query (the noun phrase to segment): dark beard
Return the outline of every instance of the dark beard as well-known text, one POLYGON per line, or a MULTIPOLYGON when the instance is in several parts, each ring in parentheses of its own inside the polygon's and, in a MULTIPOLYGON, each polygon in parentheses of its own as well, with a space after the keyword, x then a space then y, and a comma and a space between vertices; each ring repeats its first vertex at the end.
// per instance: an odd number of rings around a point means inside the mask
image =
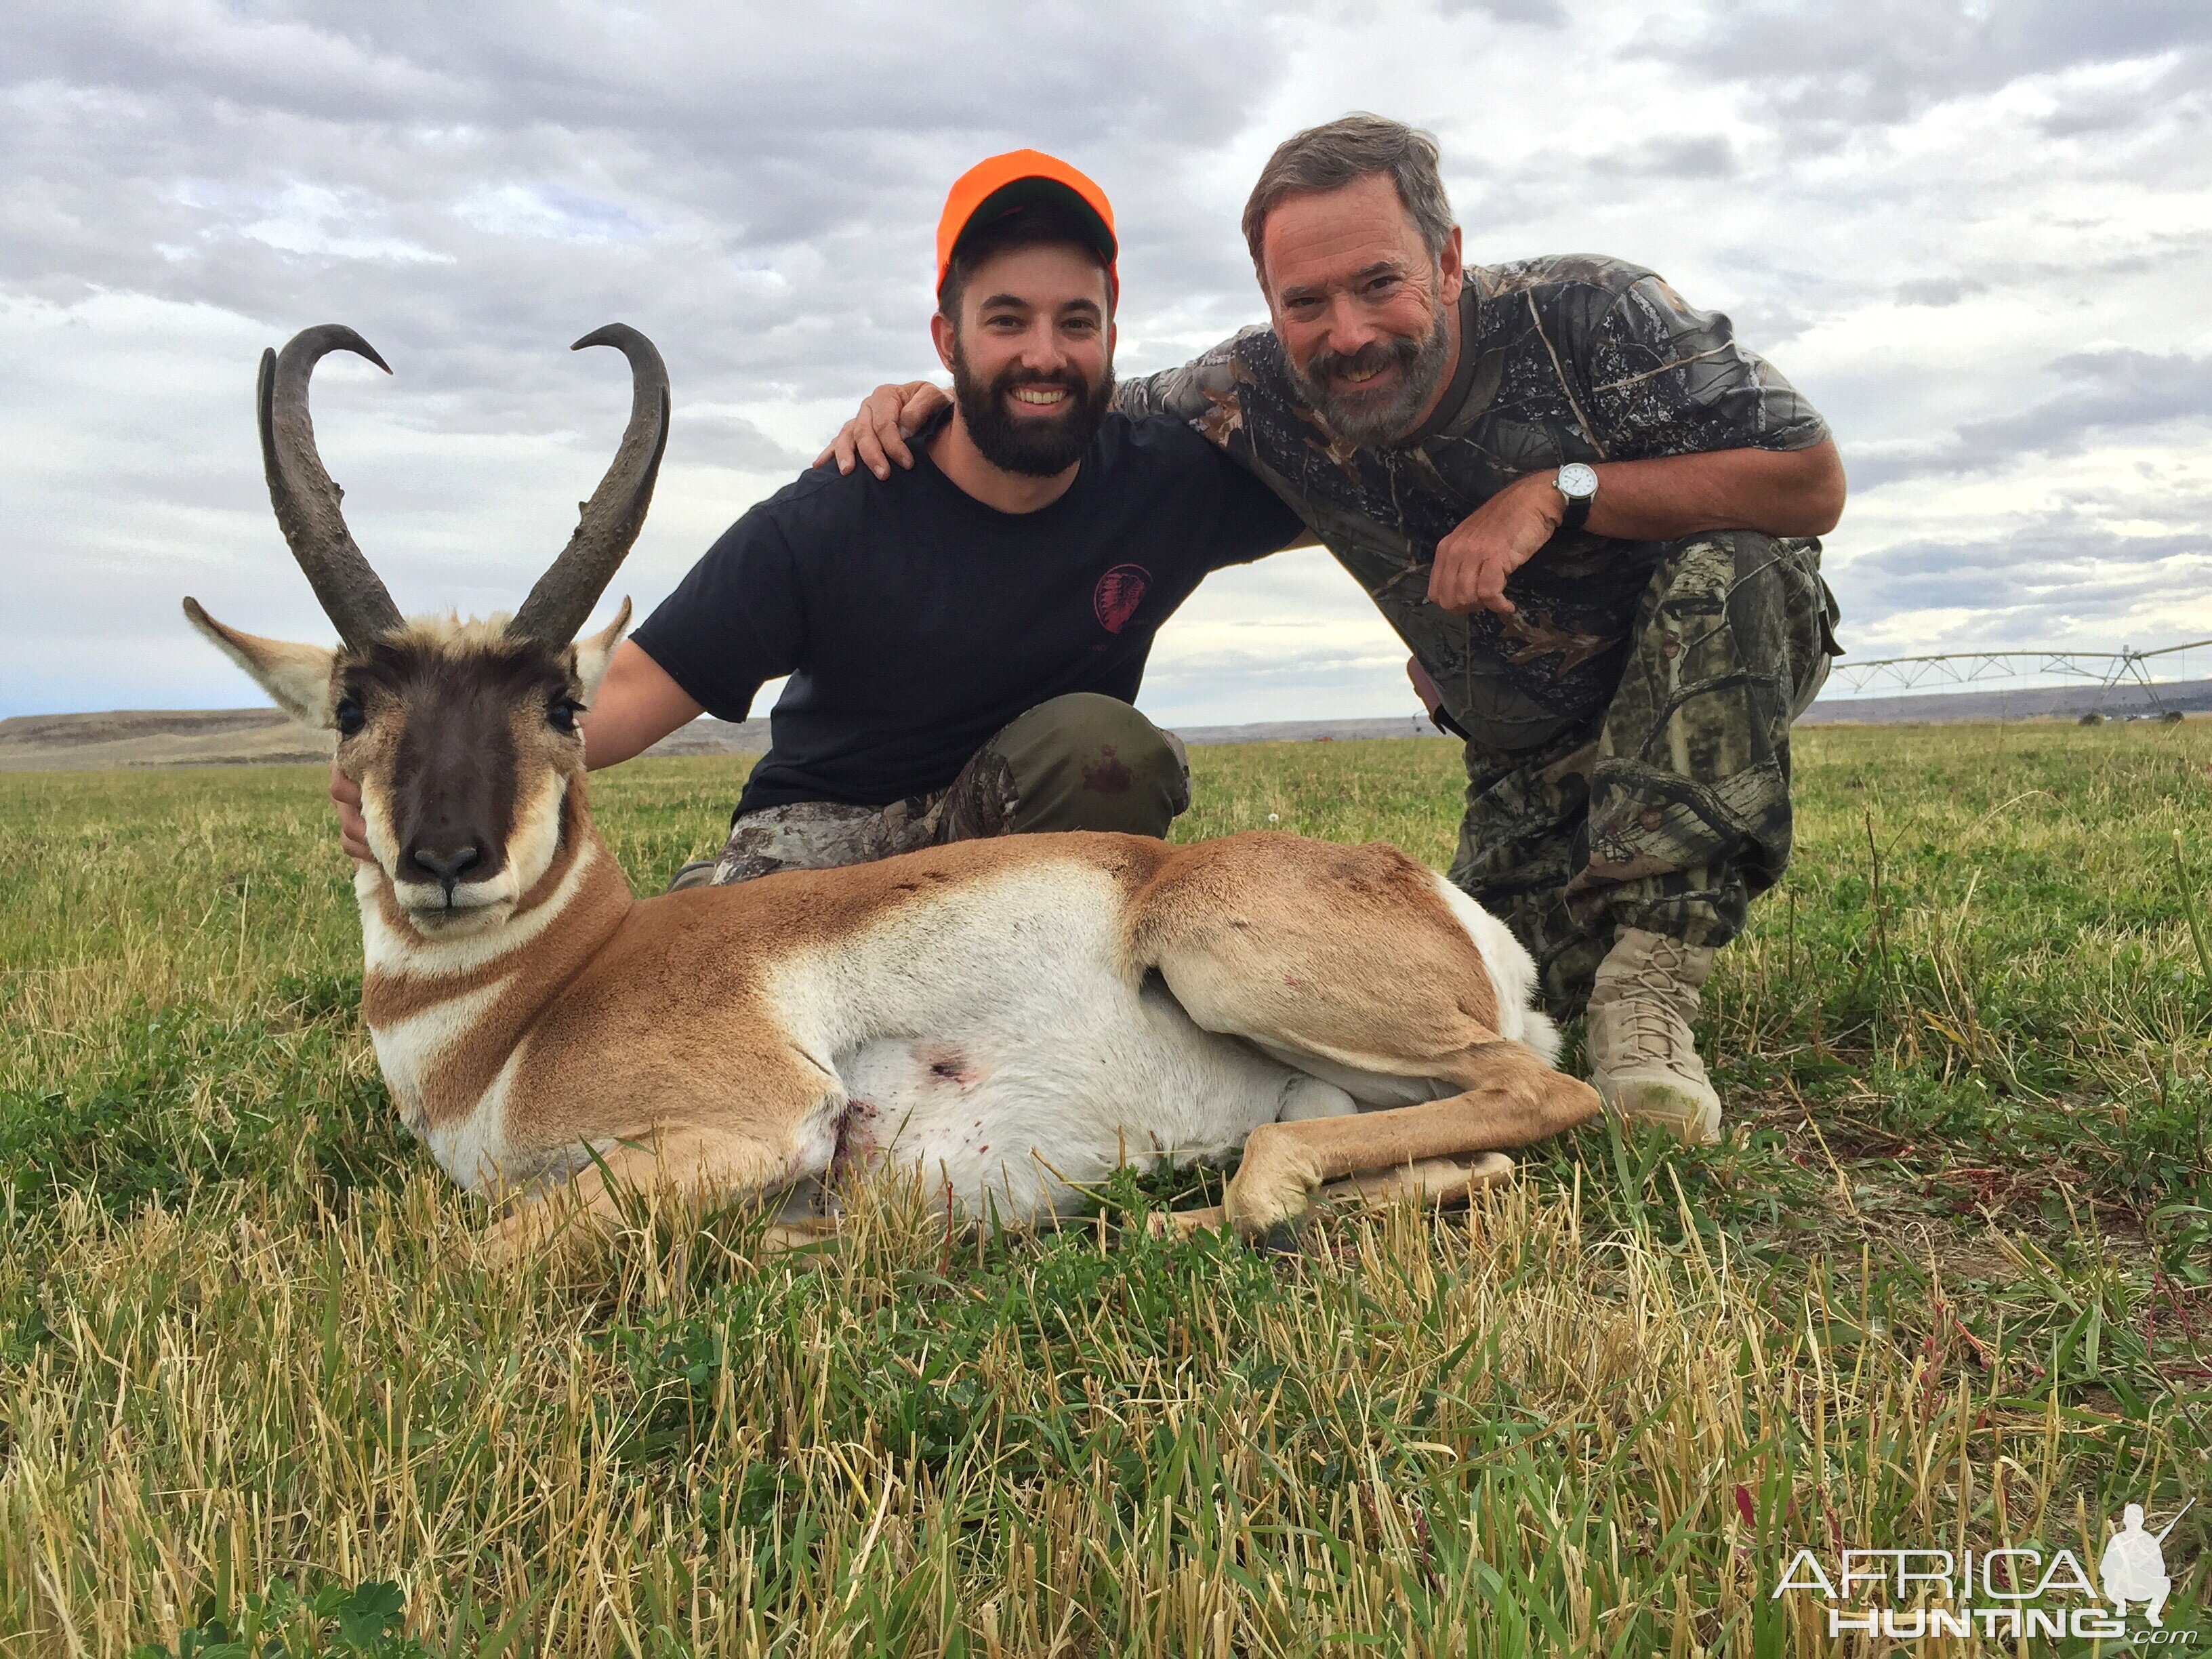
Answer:
POLYGON ((1080 461, 1098 432, 1110 404, 1114 381, 1109 361, 1098 384, 1088 385, 1072 369, 1043 378, 1018 367, 1005 371, 987 388, 975 378, 956 339, 952 351, 955 403, 961 418, 978 451, 993 465, 1009 472, 1042 478, 1055 476, 1080 461), (1014 416, 1008 408, 1012 389, 1017 387, 1061 386, 1071 394, 1063 412, 1048 417, 1014 416))
POLYGON ((1432 330, 1425 341, 1402 336, 1371 343, 1352 354, 1339 354, 1325 347, 1316 352, 1303 369, 1285 358, 1291 380, 1303 397, 1336 436, 1360 446, 1389 447, 1406 438, 1451 364, 1451 340, 1443 307, 1438 306, 1432 330), (1331 378, 1340 374, 1384 368, 1395 363, 1402 372, 1395 391, 1386 397, 1376 393, 1349 401, 1331 392, 1331 378))

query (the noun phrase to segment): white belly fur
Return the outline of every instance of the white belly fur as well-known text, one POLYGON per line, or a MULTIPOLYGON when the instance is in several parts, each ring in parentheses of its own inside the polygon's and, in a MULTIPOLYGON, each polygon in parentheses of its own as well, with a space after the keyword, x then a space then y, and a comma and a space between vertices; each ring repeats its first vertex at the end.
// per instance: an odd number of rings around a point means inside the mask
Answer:
MULTIPOLYGON (((818 1152, 805 1159, 809 1176, 884 1158, 920 1170, 932 1188, 946 1187, 969 1213, 1027 1221, 1079 1206, 1085 1188, 1125 1164, 1220 1158, 1236 1151, 1259 1124, 1431 1100, 1447 1090, 1435 1081, 1337 1073, 1300 1055, 1272 1055, 1199 1027, 1156 978, 1139 988, 1126 979, 1119 893, 1104 873, 1074 862, 1026 866, 976 892, 904 910, 861 937, 790 962, 771 991, 778 1013, 812 1059, 840 1079, 845 1098, 825 1103, 818 1152)), ((1504 1032, 1549 1055, 1556 1042, 1542 1016, 1526 1013, 1534 967, 1502 926, 1438 878, 1451 906, 1488 956, 1499 956, 1504 1032)))
POLYGON ((902 908, 860 936, 786 960, 769 991, 778 1018, 811 1059, 841 1079, 845 1095, 816 1176, 836 1164, 885 1158, 915 1166, 971 1212, 1020 1221, 1078 1206, 1074 1184, 1099 1182, 1121 1162, 1221 1156, 1281 1111, 1300 1075, 1237 1042, 1200 1030, 1160 986, 1142 988, 1127 978, 1120 891, 1107 873, 1072 860, 1027 864, 975 888, 902 908))
MULTIPOLYGON (((839 1155, 855 1163, 883 1158, 920 1167, 930 1186, 946 1186, 969 1213, 1026 1220, 1079 1206, 1082 1193, 1122 1164, 1220 1159, 1237 1150, 1256 1126, 1276 1119, 1294 1099, 1306 1115, 1316 1115, 1312 1080, 1232 1040, 1201 1030, 1158 984, 1137 993, 1115 981, 1079 1008, 1060 1007, 1048 1025, 981 1018, 929 1036, 878 1039, 837 1058, 837 1070, 848 1094, 839 1155)), ((1341 1112, 1353 1109, 1350 1098, 1331 1089, 1341 1112)))

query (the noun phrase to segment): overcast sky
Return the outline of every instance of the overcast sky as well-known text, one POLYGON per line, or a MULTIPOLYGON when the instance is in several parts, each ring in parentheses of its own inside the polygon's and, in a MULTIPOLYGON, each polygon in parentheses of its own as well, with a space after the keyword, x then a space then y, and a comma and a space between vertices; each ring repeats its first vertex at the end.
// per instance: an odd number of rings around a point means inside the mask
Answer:
MULTIPOLYGON (((1771 5, 1443 0, 1433 5, 988 4, 222 4, 215 0, 12 0, 0 17, 0 713, 247 704, 252 688, 182 623, 182 593, 253 632, 330 637, 269 514, 251 417, 257 354, 310 322, 351 322, 398 373, 333 357, 316 380, 317 428, 356 534, 405 610, 512 608, 564 538, 618 436, 629 392, 619 357, 563 349, 600 322, 635 323, 661 346, 675 384, 673 431, 651 520, 617 585, 647 611, 730 520, 793 476, 871 386, 933 369, 926 330, 933 223, 951 179, 981 155, 1026 144, 1067 156, 1111 194, 1124 235, 1121 368, 1174 364, 1261 313, 1235 222, 1258 166, 1290 131, 1363 107, 1434 130, 1473 261, 1597 250, 1656 267, 1694 303, 1724 310, 1832 421, 1853 486, 1826 559, 1853 655, 2045 644, 2149 647, 2212 634, 2212 8, 2197 0, 1771 5)), ((1159 637, 1143 702, 1182 723, 1408 712, 1399 651, 1357 587, 1321 552, 1298 552, 1212 580, 1159 637)))

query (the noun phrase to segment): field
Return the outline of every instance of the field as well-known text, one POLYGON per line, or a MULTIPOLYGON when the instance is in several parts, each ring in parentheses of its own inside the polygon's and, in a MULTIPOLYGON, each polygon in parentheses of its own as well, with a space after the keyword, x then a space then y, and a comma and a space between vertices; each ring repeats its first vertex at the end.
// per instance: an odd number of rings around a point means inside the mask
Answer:
MULTIPOLYGON (((1764 1654, 1887 1651, 1879 1638, 1830 1638, 1818 1596, 1770 1595, 1796 1552, 2039 1544, 2094 1564, 2124 1503, 2171 1519, 2169 1631, 2194 1632, 2212 1576, 2212 726, 1825 728, 1800 734, 1797 862, 1717 972, 1703 1029, 1731 1115, 1723 1146, 1695 1153, 1594 1126, 1528 1158, 1520 1183, 1470 1211, 1326 1218, 1295 1257, 1147 1237, 1144 1212, 1218 1177, 1120 1179, 1090 1224, 1039 1239, 957 1236, 911 1193, 878 1188, 833 1254, 759 1260, 749 1211, 688 1225, 647 1215, 611 1248, 513 1279, 469 1266, 465 1241, 483 1218, 397 1130, 357 1018, 358 933, 318 774, 291 767, 0 777, 0 1652, 15 1653, 753 1654, 1764 1654)), ((1449 860, 1456 817, 1454 748, 1413 741, 1199 750, 1191 836, 1267 823, 1449 860)), ((594 781, 601 826, 641 889, 717 842, 740 763, 641 761, 594 781)))

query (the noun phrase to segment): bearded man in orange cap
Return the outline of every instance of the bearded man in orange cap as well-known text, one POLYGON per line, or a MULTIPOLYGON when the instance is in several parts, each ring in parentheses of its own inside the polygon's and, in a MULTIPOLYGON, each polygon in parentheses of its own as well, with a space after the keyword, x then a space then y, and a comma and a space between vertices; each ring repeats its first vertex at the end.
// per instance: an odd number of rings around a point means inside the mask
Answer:
MULTIPOLYGON (((1027 150, 988 159, 955 183, 939 227, 933 343, 954 381, 953 398, 913 436, 910 468, 886 484, 820 465, 738 520, 617 653, 580 726, 592 769, 625 761, 704 712, 742 720, 763 682, 790 677, 770 715, 771 747, 750 775, 720 856, 685 866, 673 885, 733 883, 785 870, 848 866, 953 840, 1036 830, 1103 830, 1162 836, 1189 801, 1182 745, 1133 707, 1154 633, 1212 568, 1264 556, 1304 534, 1299 519, 1267 486, 1178 419, 1111 410, 1117 246, 1110 204, 1094 181, 1059 159, 1027 150)), ((348 851, 368 856, 354 785, 333 776, 348 851)))

